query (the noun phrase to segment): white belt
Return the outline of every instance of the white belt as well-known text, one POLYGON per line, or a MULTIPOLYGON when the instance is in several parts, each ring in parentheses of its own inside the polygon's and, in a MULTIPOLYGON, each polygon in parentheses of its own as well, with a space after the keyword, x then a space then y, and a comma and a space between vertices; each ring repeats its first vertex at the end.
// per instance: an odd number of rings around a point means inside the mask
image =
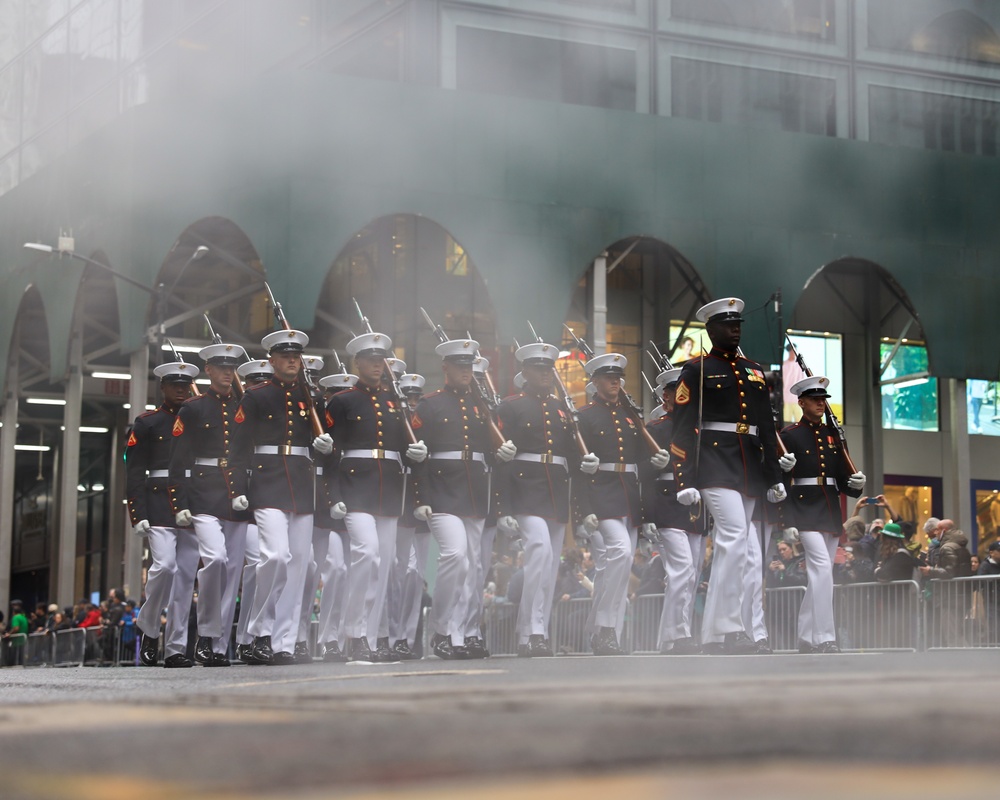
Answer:
POLYGON ((169 474, 168 470, 151 470, 147 472, 147 478, 168 478, 169 474))
POLYGON ((810 478, 792 478, 792 485, 803 486, 819 486, 824 484, 834 486, 838 485, 836 479, 829 477, 823 478, 814 477, 810 478))
POLYGON ((618 473, 637 473, 638 469, 636 464, 610 463, 601 463, 598 467, 599 471, 613 472, 618 473))
POLYGON ((674 480, 674 473, 671 471, 663 471, 657 476, 656 480, 667 481, 674 480))
POLYGON ((206 466, 212 466, 225 468, 228 467, 228 458, 195 458, 195 465, 206 466))
POLYGON ((485 462, 485 457, 483 453, 478 452, 459 450, 461 451, 445 451, 430 453, 429 459, 448 460, 456 460, 485 462))
POLYGON ((308 447, 285 445, 259 445, 254 448, 255 454, 271 455, 294 456, 305 457, 309 458, 311 454, 308 447))
POLYGON ((343 458, 389 459, 401 462, 400 452, 396 451, 377 449, 352 449, 344 451, 343 458))
POLYGON ((568 469, 568 463, 565 457, 549 454, 525 453, 520 453, 514 456, 514 460, 524 461, 538 463, 550 463, 560 465, 568 469))
POLYGON ((748 434, 752 436, 758 436, 758 427, 755 425, 749 425, 745 423, 709 422, 705 422, 701 425, 703 430, 709 430, 741 434, 748 434))

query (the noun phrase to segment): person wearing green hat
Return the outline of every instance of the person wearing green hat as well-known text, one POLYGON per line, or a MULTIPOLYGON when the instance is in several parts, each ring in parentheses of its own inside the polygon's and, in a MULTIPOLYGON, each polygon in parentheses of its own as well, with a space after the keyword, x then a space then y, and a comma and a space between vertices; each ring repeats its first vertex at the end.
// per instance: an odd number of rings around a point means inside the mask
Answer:
POLYGON ((905 537, 899 524, 891 521, 883 527, 881 536, 880 563, 875 572, 876 579, 880 582, 887 582, 913 580, 914 572, 918 565, 917 561, 906 547, 905 537))

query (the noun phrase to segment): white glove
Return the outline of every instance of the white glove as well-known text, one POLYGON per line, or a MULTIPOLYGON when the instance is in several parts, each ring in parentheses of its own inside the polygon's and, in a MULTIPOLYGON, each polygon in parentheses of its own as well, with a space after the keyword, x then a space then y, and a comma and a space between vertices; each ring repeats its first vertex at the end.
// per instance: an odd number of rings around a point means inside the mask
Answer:
POLYGON ((232 499, 231 504, 234 511, 243 511, 249 508, 248 498, 243 494, 232 499))
POLYGON ((658 452, 651 456, 650 462, 653 467, 659 470, 666 468, 670 462, 670 455, 668 451, 664 449, 660 449, 658 452))
POLYGON ((516 455, 517 449, 511 440, 507 440, 500 445, 496 452, 497 459, 503 462, 510 462, 516 455))
POLYGON ((582 523, 575 528, 575 539, 581 543, 588 543, 591 539, 592 532, 587 530, 587 529, 582 523))
POLYGON ((647 559, 652 557, 652 544, 651 540, 643 539, 639 539, 636 550, 647 559))
POLYGON ((658 537, 658 528, 656 524, 651 522, 649 523, 643 523, 640 528, 640 532, 641 536, 650 541, 656 541, 658 537))
POLYGON ((313 440, 312 444, 314 449, 319 453, 323 455, 329 455, 333 450, 333 442, 332 438, 328 433, 324 433, 313 440))
POLYGON ((677 494, 677 499, 680 504, 687 506, 693 505, 700 500, 700 492, 695 488, 691 487, 680 491, 677 494))
POLYGON ((343 519, 346 515, 347 511, 346 506, 343 502, 338 502, 330 507, 330 515, 332 519, 343 519))
POLYGON ((189 509, 182 509, 175 514, 175 524, 180 527, 187 527, 192 525, 192 515, 189 509))
POLYGON ((423 522, 428 522, 432 515, 432 508, 428 505, 421 505, 416 508, 413 513, 414 518, 423 522))
POLYGON ((783 501, 788 497, 783 484, 778 483, 768 489, 766 496, 768 502, 775 503, 779 503, 783 501))
POLYGON ((427 457, 428 453, 428 449, 423 440, 418 441, 418 442, 410 444, 406 451, 406 457, 411 461, 415 463, 422 463, 427 457))
POLYGON ((498 518, 497 526, 511 535, 516 535, 519 531, 519 525, 515 517, 510 515, 506 515, 498 518))
POLYGON ((866 477, 862 472, 858 472, 851 475, 848 479, 847 484, 850 489, 859 491, 864 488, 866 481, 866 477))
POLYGON ((595 514, 588 514, 582 521, 583 527, 590 533, 595 532, 599 526, 599 521, 595 514))
POLYGON ((144 519, 135 524, 132 529, 135 534, 142 536, 147 535, 151 527, 151 526, 148 520, 144 519))
POLYGON ((778 463, 782 471, 786 473, 790 472, 794 469, 796 462, 796 458, 794 454, 789 452, 778 458, 778 463))
POLYGON ((599 458, 593 453, 589 453, 583 457, 580 466, 580 470, 586 474, 591 475, 597 472, 600 462, 599 458))

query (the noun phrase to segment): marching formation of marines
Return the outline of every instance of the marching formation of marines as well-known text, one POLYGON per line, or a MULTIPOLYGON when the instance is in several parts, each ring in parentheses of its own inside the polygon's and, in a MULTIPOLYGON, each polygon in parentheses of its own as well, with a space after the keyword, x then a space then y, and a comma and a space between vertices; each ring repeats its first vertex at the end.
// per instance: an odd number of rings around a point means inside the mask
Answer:
POLYGON ((809 374, 791 388, 803 410, 802 421, 777 433, 763 369, 740 351, 743 301, 725 297, 698 310, 713 348, 676 369, 661 357, 655 391, 658 407, 647 423, 625 389, 626 355, 594 353, 573 335, 586 361, 589 404, 575 408, 555 369, 560 348, 540 340, 517 347, 516 394, 500 399, 475 339, 449 337, 423 312, 438 338, 444 388, 424 395, 425 380, 393 355, 391 337, 370 328, 347 343, 354 374, 333 354, 338 371, 322 378, 324 359, 304 354, 310 339, 290 326, 274 303, 280 328, 261 340, 267 359, 250 361, 243 347, 215 339, 200 351, 210 385, 197 392, 198 367, 178 360, 156 367, 163 403, 136 419, 126 447, 128 509, 135 534, 147 537, 152 560, 139 619, 141 664, 172 668, 229 666, 230 630, 236 625, 236 658, 249 665, 281 665, 313 660, 306 642, 318 590, 318 638, 326 662, 387 663, 416 658, 418 625, 431 538, 437 544, 429 625, 431 655, 447 660, 489 657, 483 630, 483 591, 497 530, 522 541, 524 578, 516 625, 518 657, 551 657, 550 618, 566 531, 576 529, 588 541, 596 566, 588 630, 594 655, 621 655, 629 579, 639 535, 654 543, 663 560, 665 590, 658 645, 662 655, 770 653, 762 609, 762 560, 771 523, 800 530, 810 581, 798 620, 801 652, 837 652, 832 607, 832 561, 841 528, 840 494, 860 495, 866 477, 854 467, 828 404, 828 378, 809 374), (709 535, 714 551, 701 630, 693 628, 695 596, 709 535), (193 662, 185 655, 188 617, 197 580, 197 638, 193 662), (162 609, 167 624, 160 643, 162 609))

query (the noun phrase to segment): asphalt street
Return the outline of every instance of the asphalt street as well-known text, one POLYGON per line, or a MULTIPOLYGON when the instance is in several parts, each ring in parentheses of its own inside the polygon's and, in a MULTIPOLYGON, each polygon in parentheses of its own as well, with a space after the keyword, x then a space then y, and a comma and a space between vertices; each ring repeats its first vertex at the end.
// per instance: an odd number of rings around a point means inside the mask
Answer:
POLYGON ((1000 665, 1000 651, 944 652, 824 656, 495 658, 476 662, 419 661, 395 665, 325 665, 175 670, 140 668, 8 668, 0 670, 0 772, 3 800, 70 797, 97 800, 222 797, 595 797, 843 797, 979 797, 995 793, 995 761, 999 736, 993 687, 1000 665))

